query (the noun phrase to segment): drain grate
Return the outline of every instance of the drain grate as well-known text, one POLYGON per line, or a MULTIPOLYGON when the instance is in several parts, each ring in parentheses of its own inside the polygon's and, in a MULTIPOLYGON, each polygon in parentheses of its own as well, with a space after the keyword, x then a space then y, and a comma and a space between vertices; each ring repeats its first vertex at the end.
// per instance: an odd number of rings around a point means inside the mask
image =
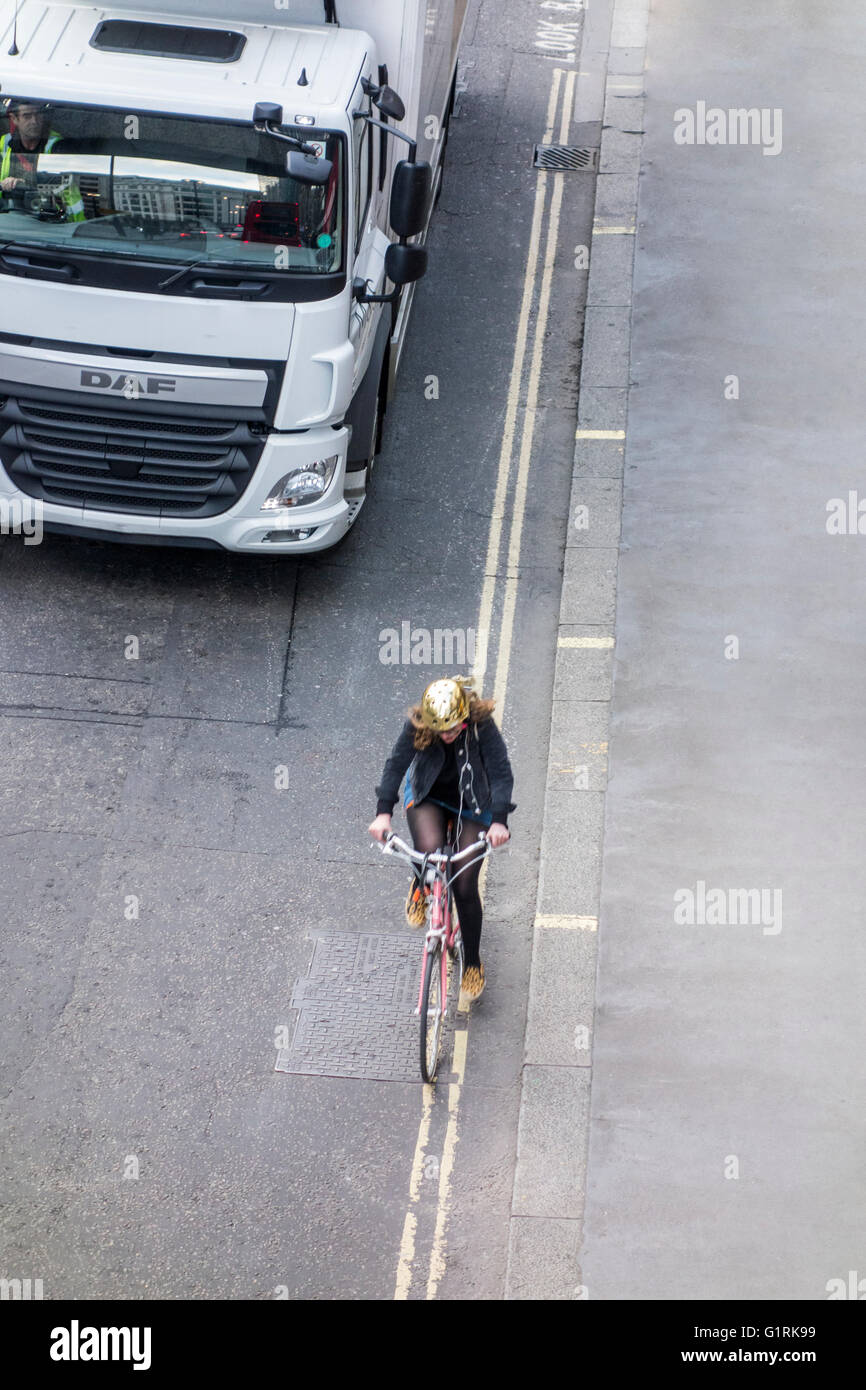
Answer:
MULTIPOLYGON (((275 1070, 284 1073, 378 1080, 421 1082, 418 1058, 419 1023, 415 1016, 422 952, 419 936, 324 933, 316 939, 309 973, 295 983, 290 1006, 300 1011, 290 1048, 278 1051, 275 1070)), ((454 1033, 445 1030, 439 1076, 447 1074, 454 1033)))
POLYGON ((544 144, 535 146, 533 167, 555 171, 594 171, 597 167, 599 148, 544 144))

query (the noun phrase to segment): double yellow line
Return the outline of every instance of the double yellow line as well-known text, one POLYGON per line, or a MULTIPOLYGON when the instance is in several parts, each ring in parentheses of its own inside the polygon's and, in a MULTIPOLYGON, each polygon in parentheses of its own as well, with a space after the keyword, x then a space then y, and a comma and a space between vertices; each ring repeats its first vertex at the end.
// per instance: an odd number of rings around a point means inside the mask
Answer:
MULTIPOLYGON (((544 346, 563 198, 563 176, 541 171, 537 183, 491 518, 477 632, 492 632, 494 612, 502 598, 493 693, 500 719, 506 704, 523 529, 544 346), (521 394, 526 390, 515 477, 512 473, 521 394), (510 516, 503 586, 499 567, 504 531, 510 516), (550 182, 553 190, 546 218, 547 193, 550 182), (533 302, 537 302, 534 327, 531 323, 533 302), (547 234, 542 259, 542 243, 545 226, 547 234), (528 355, 528 376, 524 375, 528 355)), ((453 1069, 457 1079, 448 1086, 448 1120, 439 1169, 436 1219, 427 1272, 426 1299, 435 1299, 446 1267, 446 1234, 458 1137, 459 1106, 465 1070, 468 1030, 464 1025, 455 1031, 453 1069)), ((435 1086, 423 1086, 422 1110, 410 1176, 409 1198, 400 1245, 394 1299, 408 1300, 416 1274, 418 1218, 422 1182, 428 1155, 435 1086)), ((552 71, 544 143, 552 143, 561 99, 558 143, 567 144, 574 104, 576 72, 552 71)), ((485 675, 487 643, 472 674, 479 692, 485 675)))

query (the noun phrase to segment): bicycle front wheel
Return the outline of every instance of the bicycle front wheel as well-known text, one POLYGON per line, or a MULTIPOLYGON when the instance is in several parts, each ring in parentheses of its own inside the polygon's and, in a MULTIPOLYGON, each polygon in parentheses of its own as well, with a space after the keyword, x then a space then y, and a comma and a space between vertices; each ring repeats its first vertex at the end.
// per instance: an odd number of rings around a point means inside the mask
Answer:
POLYGON ((444 1003, 441 986, 442 945, 440 940, 433 951, 428 951, 426 958, 420 1017, 420 1066, 423 1080, 429 1083, 434 1081, 438 1067, 441 1043, 444 1003))

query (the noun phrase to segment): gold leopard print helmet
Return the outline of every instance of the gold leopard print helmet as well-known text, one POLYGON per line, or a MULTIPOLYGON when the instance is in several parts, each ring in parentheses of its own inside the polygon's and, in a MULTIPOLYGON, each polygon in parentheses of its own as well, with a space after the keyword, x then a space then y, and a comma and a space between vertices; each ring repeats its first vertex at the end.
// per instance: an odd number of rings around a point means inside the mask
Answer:
POLYGON ((461 677, 438 678, 425 689, 421 703, 421 715, 424 725, 436 733, 447 731, 467 718, 469 711, 468 679, 461 677))

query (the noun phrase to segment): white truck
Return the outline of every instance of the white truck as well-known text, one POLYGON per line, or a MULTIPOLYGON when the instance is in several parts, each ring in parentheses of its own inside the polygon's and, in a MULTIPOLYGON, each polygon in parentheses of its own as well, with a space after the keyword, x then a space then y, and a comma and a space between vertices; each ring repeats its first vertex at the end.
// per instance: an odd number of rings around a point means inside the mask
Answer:
POLYGON ((45 530, 105 539, 220 548, 250 553, 324 550, 344 537, 364 502, 417 280, 424 272, 426 232, 442 169, 467 0, 127 0, 96 6, 72 0, 0 0, 0 505, 38 507, 45 530))

